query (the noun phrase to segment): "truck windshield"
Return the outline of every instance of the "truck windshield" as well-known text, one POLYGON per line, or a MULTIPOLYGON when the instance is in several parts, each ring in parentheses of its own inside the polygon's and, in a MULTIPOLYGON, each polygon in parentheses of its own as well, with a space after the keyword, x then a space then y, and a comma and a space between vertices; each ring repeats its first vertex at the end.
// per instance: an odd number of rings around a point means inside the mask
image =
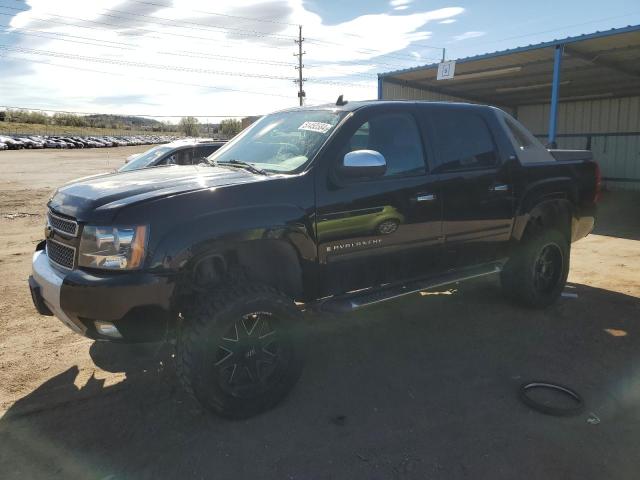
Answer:
POLYGON ((264 116, 226 145, 207 158, 211 164, 228 164, 249 163, 266 172, 291 173, 299 169, 312 159, 326 140, 345 113, 328 110, 300 110, 296 111, 282 112, 264 116))

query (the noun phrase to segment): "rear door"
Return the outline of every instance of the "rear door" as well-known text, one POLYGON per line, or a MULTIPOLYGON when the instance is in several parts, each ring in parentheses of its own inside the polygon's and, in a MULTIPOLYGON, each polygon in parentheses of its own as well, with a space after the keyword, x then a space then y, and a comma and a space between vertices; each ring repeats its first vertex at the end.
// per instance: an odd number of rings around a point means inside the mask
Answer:
POLYGON ((427 173, 426 154, 412 105, 378 108, 370 108, 357 111, 338 132, 337 136, 324 154, 316 178, 317 210, 316 226, 321 277, 321 294, 328 295, 398 281, 428 273, 441 256, 442 234, 440 198, 430 177, 427 173), (339 167, 346 153, 363 149, 375 150, 383 155, 387 163, 386 175, 375 178, 346 178, 340 174, 339 167))
POLYGON ((443 202, 443 229, 447 262, 452 267, 462 267, 499 259, 506 256, 512 229, 515 205, 510 175, 508 152, 502 148, 502 139, 495 134, 499 126, 492 110, 465 106, 443 106, 424 109, 422 117, 433 143, 434 153, 433 171, 437 179, 443 202))

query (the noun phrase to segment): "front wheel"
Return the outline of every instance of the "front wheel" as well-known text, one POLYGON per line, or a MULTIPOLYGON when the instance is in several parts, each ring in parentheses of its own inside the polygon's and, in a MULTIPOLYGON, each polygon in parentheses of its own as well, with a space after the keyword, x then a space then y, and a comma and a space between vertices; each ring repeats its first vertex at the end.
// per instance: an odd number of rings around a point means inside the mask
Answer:
POLYGON ((302 361, 299 344, 300 314, 293 302, 284 295, 269 287, 256 285, 231 287, 215 293, 202 295, 197 299, 193 308, 183 313, 184 321, 180 328, 176 355, 178 375, 186 390, 194 396, 203 406, 222 416, 233 418, 246 418, 270 409, 286 396, 298 380, 302 370, 302 361))
POLYGON ((561 294, 566 282, 569 270, 570 243, 561 232, 554 230, 547 230, 531 234, 516 250, 503 269, 501 276, 501 282, 503 290, 509 297, 529 307, 538 308, 544 308, 554 303, 561 294))

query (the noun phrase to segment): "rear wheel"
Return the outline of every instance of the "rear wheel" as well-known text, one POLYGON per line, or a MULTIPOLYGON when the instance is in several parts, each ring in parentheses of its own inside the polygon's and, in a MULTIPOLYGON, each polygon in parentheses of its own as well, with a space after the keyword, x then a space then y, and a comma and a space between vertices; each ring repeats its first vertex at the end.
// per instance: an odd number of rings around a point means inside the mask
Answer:
POLYGON ((565 286, 569 270, 570 244, 564 235, 556 230, 547 230, 533 233, 529 235, 514 253, 505 266, 501 275, 501 282, 503 290, 509 297, 527 306, 535 308, 543 308, 549 306, 557 300, 565 286))
POLYGON ((274 406, 283 399, 296 383, 302 371, 302 361, 299 344, 300 313, 292 301, 282 294, 266 286, 249 285, 230 288, 212 295, 204 295, 197 299, 195 306, 184 314, 184 321, 180 329, 176 356, 180 380, 188 391, 205 407, 223 416, 233 418, 244 418, 257 414, 274 406))

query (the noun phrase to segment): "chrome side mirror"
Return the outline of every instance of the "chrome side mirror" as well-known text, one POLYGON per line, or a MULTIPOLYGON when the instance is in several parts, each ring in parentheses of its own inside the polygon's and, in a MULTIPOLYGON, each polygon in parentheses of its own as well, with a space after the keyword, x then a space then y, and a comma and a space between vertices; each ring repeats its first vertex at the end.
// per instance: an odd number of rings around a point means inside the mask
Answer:
POLYGON ((375 177, 384 175, 387 167, 385 157, 380 153, 373 150, 357 150, 347 153, 344 157, 341 170, 344 175, 351 177, 375 177))

